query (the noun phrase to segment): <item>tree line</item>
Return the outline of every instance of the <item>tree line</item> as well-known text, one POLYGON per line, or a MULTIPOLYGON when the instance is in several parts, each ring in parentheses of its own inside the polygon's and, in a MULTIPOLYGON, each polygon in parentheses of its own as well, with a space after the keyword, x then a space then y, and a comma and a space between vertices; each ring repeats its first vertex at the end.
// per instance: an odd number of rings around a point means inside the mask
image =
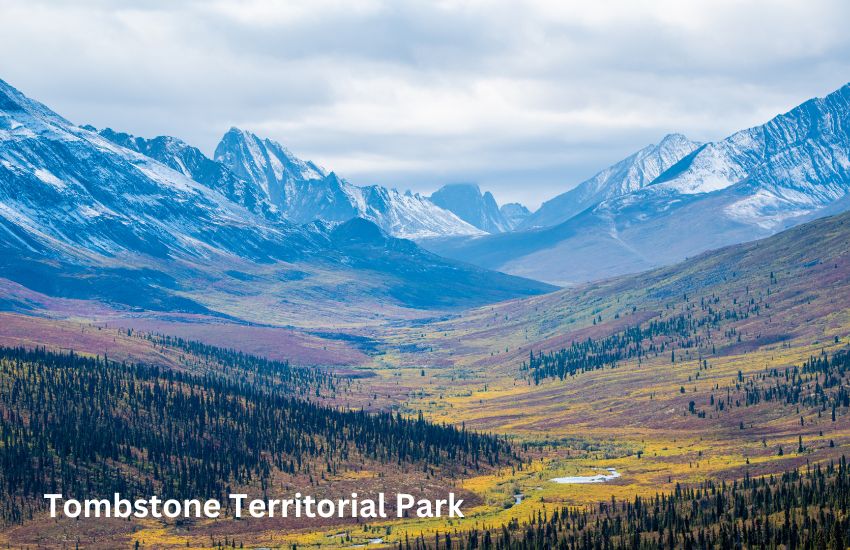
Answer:
MULTIPOLYGON (((639 362, 645 358, 659 356, 668 352, 674 362, 676 358, 676 350, 698 349, 700 356, 716 353, 716 343, 721 342, 729 344, 742 342, 742 336, 731 324, 748 318, 752 315, 760 316, 763 308, 770 310, 766 299, 771 293, 769 287, 766 294, 752 295, 748 286, 743 296, 729 298, 724 305, 716 294, 701 297, 698 301, 684 293, 680 304, 667 303, 665 309, 672 312, 665 316, 619 330, 605 337, 573 341, 570 345, 554 351, 530 351, 528 359, 520 364, 520 372, 529 380, 537 384, 544 379, 553 378, 564 379, 587 371, 617 367, 620 362, 635 359, 639 362)), ((593 317, 593 326, 602 323, 602 316, 593 317)), ((632 313, 637 312, 637 306, 632 306, 632 313)), ((776 282, 771 273, 771 285, 776 282)), ((620 313, 616 313, 614 319, 620 319, 620 313)))
POLYGON ((647 356, 656 356, 673 346, 681 348, 698 347, 704 343, 704 337, 700 334, 703 329, 716 328, 725 317, 720 312, 712 311, 711 314, 697 317, 690 314, 680 314, 664 319, 655 319, 639 325, 628 327, 621 331, 606 337, 597 339, 589 338, 582 341, 574 341, 567 347, 548 352, 538 352, 530 351, 528 361, 521 364, 521 370, 536 384, 546 378, 558 378, 562 380, 580 373, 608 367, 615 368, 620 361, 636 358, 639 360, 647 356))
POLYGON ((439 467, 449 471, 481 468, 514 460, 515 455, 506 439, 459 428, 391 414, 337 409, 292 396, 272 378, 233 379, 214 372, 194 373, 160 368, 154 365, 119 362, 71 353, 56 353, 42 349, 0 348, 0 520, 19 523, 43 506, 43 493, 61 493, 68 496, 109 495, 117 491, 125 496, 159 494, 172 498, 225 498, 232 486, 252 486, 266 491, 276 471, 314 483, 364 459, 384 465, 415 465, 426 469, 439 467))
MULTIPOLYGON (((713 392, 709 397, 707 405, 713 409, 715 413, 721 413, 734 407, 748 407, 766 403, 774 403, 784 406, 803 407, 818 410, 818 417, 828 413, 835 422, 839 409, 850 409, 850 385, 847 380, 847 376, 850 372, 850 350, 842 349, 830 355, 824 352, 817 356, 812 356, 801 365, 788 366, 784 368, 772 367, 764 371, 747 376, 740 373, 734 383, 725 388, 725 392, 716 396, 713 392)), ((689 405, 689 412, 704 418, 707 413, 692 400, 689 405)))
POLYGON ((317 396, 336 393, 340 388, 344 391, 349 389, 350 380, 342 379, 325 370, 317 368, 294 366, 288 361, 274 360, 233 349, 219 347, 196 341, 168 335, 149 333, 142 337, 158 346, 185 352, 180 361, 187 367, 194 370, 213 370, 218 373, 239 377, 271 377, 280 385, 282 390, 293 395, 317 396))

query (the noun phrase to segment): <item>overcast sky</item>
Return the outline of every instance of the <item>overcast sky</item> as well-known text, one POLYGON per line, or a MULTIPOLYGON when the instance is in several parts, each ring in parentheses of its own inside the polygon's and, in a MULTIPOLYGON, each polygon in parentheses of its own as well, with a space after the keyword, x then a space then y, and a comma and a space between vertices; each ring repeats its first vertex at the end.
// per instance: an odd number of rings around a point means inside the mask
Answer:
POLYGON ((665 134, 678 131, 698 140, 720 139, 735 130, 761 123, 810 97, 823 95, 850 81, 850 3, 843 0, 757 1, 564 1, 494 2, 333 0, 281 1, 86 1, 0 0, 0 77, 75 122, 111 127, 147 137, 164 134, 181 137, 211 155, 220 136, 234 125, 281 142, 300 157, 310 159, 357 184, 375 183, 427 193, 448 182, 473 181, 494 192, 499 202, 520 201, 534 207, 665 134))

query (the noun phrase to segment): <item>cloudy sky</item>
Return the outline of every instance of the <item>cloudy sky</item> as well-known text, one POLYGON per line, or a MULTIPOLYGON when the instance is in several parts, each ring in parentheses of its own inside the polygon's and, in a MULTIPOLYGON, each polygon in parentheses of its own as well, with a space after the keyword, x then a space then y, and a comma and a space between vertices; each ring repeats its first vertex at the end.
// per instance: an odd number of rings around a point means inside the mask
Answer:
POLYGON ((74 121, 110 127, 148 137, 165 133, 180 137, 211 154, 225 129, 235 125, 281 142, 297 154, 333 170, 357 184, 375 183, 427 193, 448 182, 473 181, 494 192, 499 202, 518 201, 534 206, 669 132, 682 132, 694 139, 711 140, 764 121, 810 97, 826 94, 850 80, 850 3, 843 0, 758 1, 686 0, 549 2, 349 0, 265 1, 86 1, 0 0, 0 77, 74 121))

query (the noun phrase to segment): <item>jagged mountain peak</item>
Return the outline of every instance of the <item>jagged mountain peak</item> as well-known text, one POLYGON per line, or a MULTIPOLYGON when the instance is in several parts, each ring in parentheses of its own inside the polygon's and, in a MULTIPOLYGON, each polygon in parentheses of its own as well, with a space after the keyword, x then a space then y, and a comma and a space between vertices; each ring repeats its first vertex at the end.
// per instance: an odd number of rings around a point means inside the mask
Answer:
POLYGON ((373 221, 386 232, 396 237, 417 238, 457 235, 473 235, 481 232, 450 212, 443 209, 417 194, 406 193, 376 185, 363 187, 353 185, 332 171, 327 172, 310 161, 303 161, 277 142, 234 127, 226 133, 216 149, 215 158, 241 177, 253 182, 266 193, 269 200, 279 208, 287 218, 298 223, 307 223, 318 219, 333 222, 343 222, 358 216, 373 221))
POLYGON ((429 197, 434 204, 452 212, 461 219, 475 227, 489 233, 500 233, 513 229, 502 214, 494 197, 489 191, 482 194, 478 183, 450 183, 444 185, 429 197))
POLYGON ((506 203, 500 207, 500 211, 505 219, 508 223, 511 229, 515 229, 519 226, 531 215, 531 211, 525 206, 519 203, 506 203))
POLYGON ((215 160, 222 163, 242 179, 256 183, 266 194, 271 202, 286 211, 290 202, 294 200, 294 186, 303 181, 323 179, 327 174, 312 162, 301 160, 280 144, 267 138, 261 138, 249 131, 231 127, 223 136, 216 148, 214 155, 215 160))
POLYGON ((277 219, 279 215, 277 208, 266 199, 264 192, 254 183, 239 177, 223 164, 209 158, 199 149, 190 145, 181 139, 171 136, 159 136, 149 139, 106 128, 99 131, 92 126, 83 126, 88 130, 96 132, 101 136, 116 144, 154 159, 200 183, 223 194, 231 200, 256 213, 261 213, 267 217, 277 219))
POLYGON ((294 171, 293 176, 302 179, 320 179, 328 174, 325 170, 311 161, 306 161, 299 158, 289 149, 280 143, 269 138, 263 138, 250 131, 235 127, 231 127, 224 135, 216 149, 215 157, 218 156, 219 147, 222 147, 222 143, 233 142, 237 144, 243 143, 252 148, 256 147, 259 153, 268 152, 283 162, 285 167, 294 171))
POLYGON ((675 133, 668 133, 659 141, 658 146, 661 147, 665 147, 673 145, 683 144, 693 142, 683 134, 674 132, 675 133))

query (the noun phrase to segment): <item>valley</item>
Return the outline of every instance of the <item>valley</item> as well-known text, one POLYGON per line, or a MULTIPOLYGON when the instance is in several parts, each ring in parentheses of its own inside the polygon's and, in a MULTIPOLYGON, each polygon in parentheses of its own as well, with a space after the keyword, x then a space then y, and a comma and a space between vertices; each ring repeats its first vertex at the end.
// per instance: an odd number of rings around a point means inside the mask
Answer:
MULTIPOLYGON (((427 322, 404 322, 345 331, 373 338, 373 348, 364 350, 326 334, 310 346, 333 344, 336 361, 326 358, 329 370, 349 379, 346 390, 320 399, 366 410, 392 410, 483 432, 507 435, 522 457, 519 463, 476 475, 438 475, 433 481, 467 492, 473 505, 462 520, 385 520, 369 526, 362 536, 381 539, 381 544, 510 523, 559 506, 590 506, 613 499, 622 502, 710 482, 741 480, 839 460, 850 443, 850 410, 840 393, 847 388, 846 367, 812 362, 847 358, 850 330, 850 218, 847 214, 811 222, 764 240, 707 253, 679 265, 533 297, 481 307, 427 322), (582 359, 575 369, 536 373, 528 358, 574 349, 560 357, 582 359), (610 468, 619 474, 603 483, 554 483, 553 479, 595 476, 610 468), (624 351, 600 355, 600 349, 624 351)), ((118 318, 109 327, 4 313, 0 343, 15 346, 27 339, 59 348, 71 332, 90 335, 76 350, 115 358, 154 361, 180 369, 199 360, 134 330, 129 333, 118 318)), ((240 531, 240 543, 259 545, 287 544, 336 546, 335 533, 355 533, 342 526, 288 528, 254 523, 248 531, 240 531)), ((203 547, 208 528, 192 527, 193 535, 160 524, 143 526, 131 536, 153 548, 177 537, 203 547)), ((31 539, 25 526, 5 531, 7 540, 20 544, 31 539)), ((377 486, 396 486, 388 473, 377 486)), ((284 329, 267 328, 270 334, 285 334, 284 329)), ((279 354, 291 351, 285 344, 277 347, 279 354)), ((331 334, 341 327, 330 325, 324 331, 331 334)))
POLYGON ((502 205, 475 184, 449 184, 429 197, 373 186, 358 187, 266 138, 231 127, 210 157, 175 137, 146 139, 108 129, 78 126, 0 80, 0 543, 11 547, 166 548, 304 547, 493 548, 634 546, 636 533, 647 548, 710 545, 731 536, 788 545, 796 521, 795 540, 843 542, 848 526, 842 499, 850 434, 850 215, 847 211, 846 87, 724 140, 702 144, 672 133, 556 198, 533 214, 520 204, 502 205), (330 498, 405 493, 437 501, 451 492, 464 500, 464 518, 270 518, 104 521, 49 518, 40 495, 50 491, 77 498, 88 492, 146 494, 159 491, 176 498, 219 497, 236 491, 264 501, 299 492, 330 498), (821 517, 809 517, 810 486, 821 485, 821 517), (780 506, 762 495, 780 489, 791 496, 780 506), (667 512, 664 520, 642 508, 643 501, 667 512))

